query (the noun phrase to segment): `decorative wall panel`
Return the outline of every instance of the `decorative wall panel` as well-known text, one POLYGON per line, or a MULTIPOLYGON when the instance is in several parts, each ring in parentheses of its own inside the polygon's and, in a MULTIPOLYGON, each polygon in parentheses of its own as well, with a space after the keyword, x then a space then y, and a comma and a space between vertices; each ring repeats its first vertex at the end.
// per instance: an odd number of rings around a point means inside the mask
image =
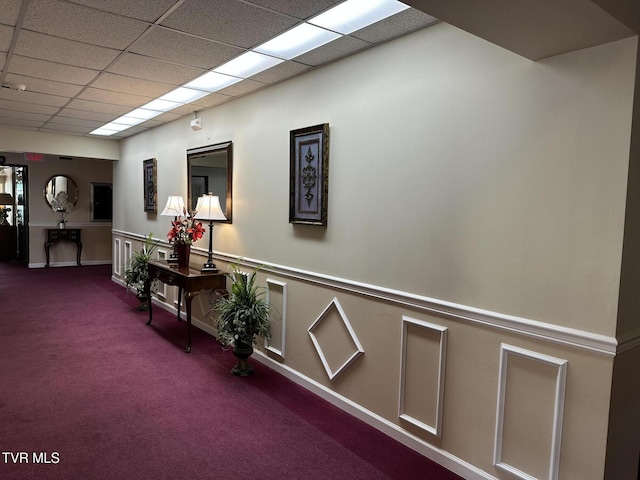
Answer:
POLYGON ((330 380, 333 381, 346 371, 364 352, 364 351, 337 298, 334 298, 308 330, 310 336, 330 380))
POLYGON ((495 466, 521 479, 543 479, 556 480, 558 476, 565 392, 567 361, 502 343, 501 352, 494 457, 495 466))
POLYGON ((269 351, 279 356, 284 359, 285 355, 286 335, 286 317, 287 295, 287 287, 286 283, 267 278, 267 302, 271 307, 270 316, 272 337, 265 342, 265 348, 269 351))
POLYGON ((121 240, 115 237, 113 247, 113 268, 114 274, 119 276, 122 275, 122 268, 121 245, 121 240))
POLYGON ((445 371, 447 339, 447 328, 405 316, 402 317, 401 376, 399 406, 399 417, 404 420, 440 438, 442 434, 442 417, 444 393, 445 371))

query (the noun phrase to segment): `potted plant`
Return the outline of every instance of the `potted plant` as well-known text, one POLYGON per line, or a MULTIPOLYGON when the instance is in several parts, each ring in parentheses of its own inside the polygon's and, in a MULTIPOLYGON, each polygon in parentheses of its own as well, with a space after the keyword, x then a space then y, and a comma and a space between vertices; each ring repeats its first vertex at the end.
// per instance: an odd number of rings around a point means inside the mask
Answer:
MULTIPOLYGON (((125 283, 128 290, 134 290, 139 301, 138 310, 148 310, 148 300, 145 293, 145 283, 148 278, 148 267, 147 262, 151 259, 154 252, 158 247, 153 241, 151 232, 145 239, 142 250, 134 253, 125 269, 125 283)), ((154 281, 151 286, 153 290, 156 282, 154 281)))
POLYGON ((214 324, 217 329, 220 343, 226 346, 233 346, 233 353, 238 359, 238 363, 232 368, 232 374, 239 376, 246 376, 253 373, 253 367, 248 363, 248 359, 253 353, 253 345, 260 341, 271 337, 269 312, 270 306, 264 297, 264 290, 255 284, 258 268, 249 274, 242 272, 237 264, 232 264, 232 271, 230 275, 232 282, 230 295, 221 297, 214 305, 213 310, 218 314, 214 316, 214 324))

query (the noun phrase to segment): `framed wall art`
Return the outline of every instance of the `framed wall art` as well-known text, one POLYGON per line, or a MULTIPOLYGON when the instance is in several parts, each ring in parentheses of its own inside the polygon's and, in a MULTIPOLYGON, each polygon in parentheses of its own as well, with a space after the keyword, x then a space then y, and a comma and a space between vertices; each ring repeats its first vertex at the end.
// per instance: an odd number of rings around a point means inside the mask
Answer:
POLYGON ((143 176, 144 182, 143 186, 144 194, 144 211, 148 213, 157 213, 157 162, 155 158, 143 161, 143 176))
POLYGON ((327 226, 328 192, 329 153, 329 124, 321 124, 313 126, 290 131, 290 194, 289 223, 327 226))

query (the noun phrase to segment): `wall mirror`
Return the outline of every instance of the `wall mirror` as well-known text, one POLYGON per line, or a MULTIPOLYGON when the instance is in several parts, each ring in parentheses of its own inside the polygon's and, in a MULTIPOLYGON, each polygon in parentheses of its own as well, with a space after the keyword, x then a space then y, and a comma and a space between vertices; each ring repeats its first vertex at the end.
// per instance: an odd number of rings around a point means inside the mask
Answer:
POLYGON ((221 207, 227 219, 227 223, 232 223, 232 192, 233 164, 232 141, 187 150, 188 186, 188 208, 194 210, 198 199, 202 195, 210 192, 220 198, 221 207))
POLYGON ((69 211, 73 209, 78 199, 78 188, 71 178, 65 175, 54 175, 46 181, 43 193, 46 202, 51 209, 55 211, 69 211))

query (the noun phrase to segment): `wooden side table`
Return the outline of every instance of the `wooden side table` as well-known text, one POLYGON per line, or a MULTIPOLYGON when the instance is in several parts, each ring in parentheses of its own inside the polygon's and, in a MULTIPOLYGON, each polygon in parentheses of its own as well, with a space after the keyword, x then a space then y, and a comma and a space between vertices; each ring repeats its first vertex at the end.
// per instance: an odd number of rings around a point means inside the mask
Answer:
POLYGON ((45 242, 46 264, 46 268, 48 268, 50 263, 50 247, 62 240, 73 242, 77 244, 77 265, 81 267, 81 254, 82 250, 81 233, 81 229, 46 229, 47 233, 47 241, 45 242))
POLYGON ((222 273, 202 272, 198 270, 187 268, 180 268, 161 261, 150 261, 148 264, 148 279, 145 285, 145 291, 148 301, 148 305, 149 319, 146 325, 150 325, 152 321, 152 304, 150 287, 152 279, 156 279, 168 285, 178 286, 178 320, 180 320, 180 302, 183 292, 184 293, 187 321, 187 342, 186 353, 191 353, 191 305, 193 298, 199 294, 203 290, 226 290, 226 275, 222 273))

